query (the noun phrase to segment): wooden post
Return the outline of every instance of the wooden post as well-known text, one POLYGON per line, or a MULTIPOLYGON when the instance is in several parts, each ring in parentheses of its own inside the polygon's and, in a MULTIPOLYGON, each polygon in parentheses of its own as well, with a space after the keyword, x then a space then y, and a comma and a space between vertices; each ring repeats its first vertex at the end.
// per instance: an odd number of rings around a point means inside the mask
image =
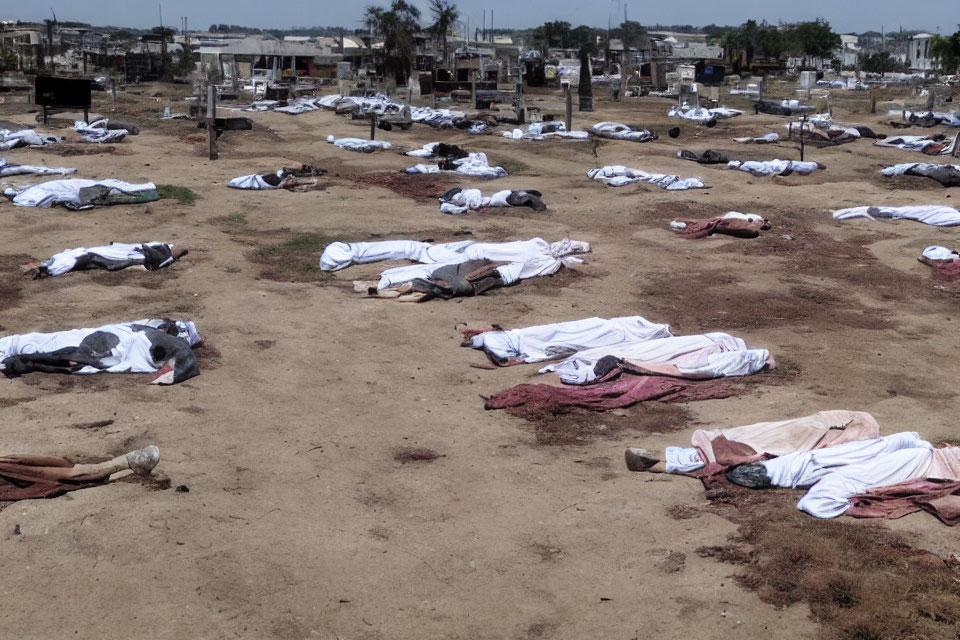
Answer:
POLYGON ((804 161, 804 154, 805 150, 804 139, 804 132, 806 121, 806 114, 803 114, 801 121, 801 125, 799 134, 800 140, 800 162, 804 161))
POLYGON ((112 100, 112 111, 115 112, 116 110, 116 82, 115 78, 111 78, 110 84, 110 88, 112 100))
POLYGON ((570 84, 568 84, 566 88, 566 93, 565 126, 567 131, 572 131, 572 93, 570 84))
POLYGON ((955 157, 960 157, 960 132, 955 136, 953 145, 952 156, 955 157))
POLYGON ((870 113, 872 114, 876 114, 876 107, 877 99, 876 90, 872 88, 871 92, 870 113))
POLYGON ((376 114, 371 114, 370 121, 370 140, 375 140, 375 135, 377 118, 376 114))
POLYGON ((477 100, 476 89, 476 82, 475 77, 471 82, 471 109, 476 109, 477 100))
POLYGON ((216 112, 216 86, 212 83, 208 86, 207 99, 207 119, 208 141, 208 151, 210 160, 214 160, 218 159, 218 153, 216 139, 216 130, 215 126, 216 112))

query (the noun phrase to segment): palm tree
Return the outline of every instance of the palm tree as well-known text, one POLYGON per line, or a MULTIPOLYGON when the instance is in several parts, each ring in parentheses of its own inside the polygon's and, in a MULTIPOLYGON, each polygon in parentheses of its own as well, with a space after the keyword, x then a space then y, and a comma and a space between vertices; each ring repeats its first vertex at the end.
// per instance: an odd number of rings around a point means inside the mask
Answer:
POLYGON ((430 9, 433 14, 434 22, 427 31, 436 39, 442 43, 443 58, 446 63, 448 53, 447 38, 450 27, 459 19, 460 14, 457 6, 448 0, 431 0, 430 9))

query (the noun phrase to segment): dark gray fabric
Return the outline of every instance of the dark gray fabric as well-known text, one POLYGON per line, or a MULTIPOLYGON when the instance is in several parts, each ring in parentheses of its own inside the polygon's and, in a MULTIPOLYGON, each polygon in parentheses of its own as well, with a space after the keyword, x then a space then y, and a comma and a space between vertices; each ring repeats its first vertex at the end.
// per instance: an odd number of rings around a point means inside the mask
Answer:
POLYGON ((767 474, 765 466, 760 463, 751 463, 737 466, 729 470, 726 474, 727 479, 731 482, 738 485, 753 489, 757 489, 766 488, 771 486, 771 480, 767 474))

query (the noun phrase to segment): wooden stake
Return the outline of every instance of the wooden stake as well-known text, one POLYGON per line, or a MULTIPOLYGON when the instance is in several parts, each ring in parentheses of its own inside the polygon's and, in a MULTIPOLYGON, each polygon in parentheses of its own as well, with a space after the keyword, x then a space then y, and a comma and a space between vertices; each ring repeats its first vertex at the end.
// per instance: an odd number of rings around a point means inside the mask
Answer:
POLYGON ((568 84, 566 88, 566 97, 565 124, 567 131, 572 131, 572 93, 570 84, 568 84))
POLYGON ((212 83, 208 86, 207 105, 207 119, 208 141, 208 152, 210 161, 218 159, 218 152, 216 140, 216 130, 215 126, 216 112, 216 86, 212 83))

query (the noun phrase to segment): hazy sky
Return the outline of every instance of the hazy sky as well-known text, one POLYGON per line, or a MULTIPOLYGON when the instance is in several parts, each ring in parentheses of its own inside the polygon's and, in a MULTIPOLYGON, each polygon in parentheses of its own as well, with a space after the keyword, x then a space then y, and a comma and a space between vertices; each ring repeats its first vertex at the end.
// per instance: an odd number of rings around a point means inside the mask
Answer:
MULTIPOLYGON (((960 21, 959 0, 923 0, 918 6, 901 0, 871 0, 864 2, 821 0, 759 2, 755 0, 694 0, 690 2, 627 2, 628 18, 646 24, 739 24, 749 19, 792 22, 824 17, 840 32, 876 30, 916 29, 953 33, 960 21)), ((366 4, 386 5, 388 1, 344 0, 163 0, 162 5, 164 25, 179 27, 181 16, 188 16, 190 29, 205 29, 213 22, 259 27, 287 28, 293 26, 331 26, 358 27, 366 4)), ((582 24, 598 27, 623 20, 623 0, 462 0, 458 3, 462 20, 469 18, 471 31, 482 22, 484 9, 494 13, 494 27, 534 27, 548 20, 565 20, 576 26, 582 24)), ((60 20, 74 20, 100 25, 151 27, 159 23, 158 3, 150 0, 49 0, 30 3, 0 0, 0 19, 40 20, 51 17, 50 6, 60 20)), ((427 0, 412 0, 428 17, 427 0)))

